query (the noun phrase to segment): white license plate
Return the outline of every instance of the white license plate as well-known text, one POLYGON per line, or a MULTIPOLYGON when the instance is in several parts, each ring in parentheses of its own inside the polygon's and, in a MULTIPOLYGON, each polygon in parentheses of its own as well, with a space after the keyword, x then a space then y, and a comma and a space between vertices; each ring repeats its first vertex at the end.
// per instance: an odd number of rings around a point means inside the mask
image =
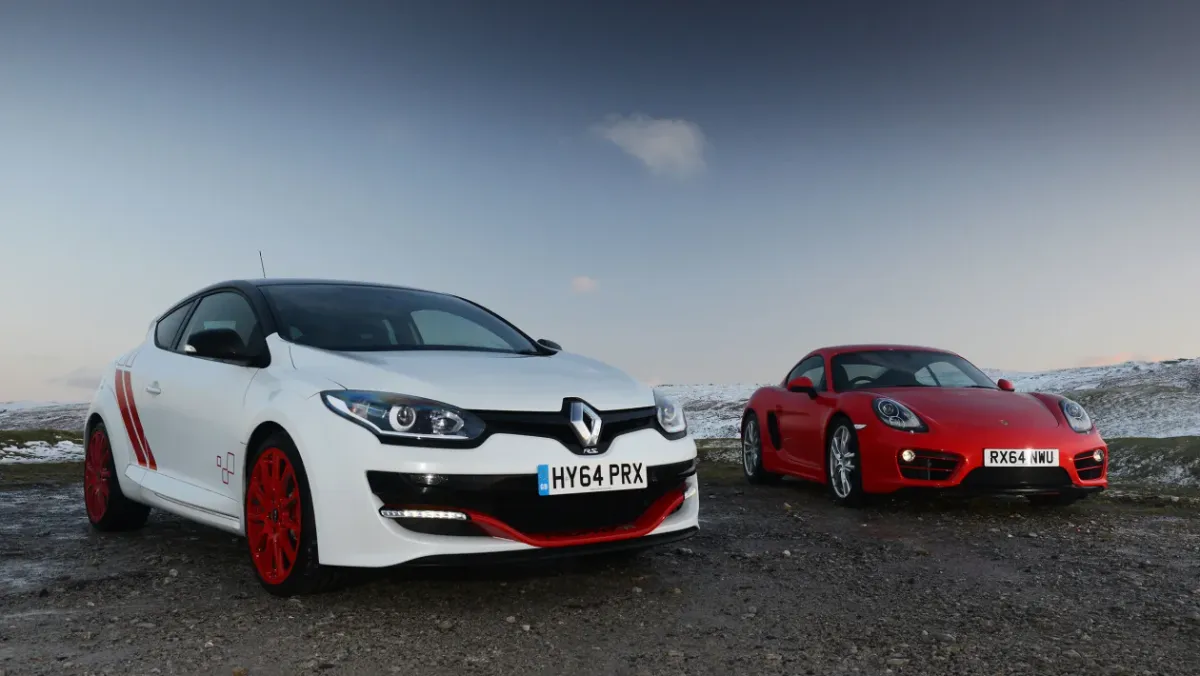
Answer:
POLYGON ((984 465, 988 467, 1050 467, 1059 465, 1059 449, 984 449, 984 465))
POLYGON ((538 490, 540 496, 646 488, 647 484, 647 470, 643 463, 633 462, 611 462, 607 463, 580 463, 565 465, 553 465, 543 464, 538 466, 538 490))

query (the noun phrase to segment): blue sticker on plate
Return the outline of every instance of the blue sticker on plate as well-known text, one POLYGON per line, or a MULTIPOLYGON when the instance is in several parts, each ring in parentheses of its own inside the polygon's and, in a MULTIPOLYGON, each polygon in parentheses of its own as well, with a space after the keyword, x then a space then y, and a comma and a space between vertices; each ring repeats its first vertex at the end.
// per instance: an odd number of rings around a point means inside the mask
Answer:
POLYGON ((538 489, 539 495, 550 495, 550 478, 549 467, 546 463, 538 466, 537 470, 538 476, 538 489))

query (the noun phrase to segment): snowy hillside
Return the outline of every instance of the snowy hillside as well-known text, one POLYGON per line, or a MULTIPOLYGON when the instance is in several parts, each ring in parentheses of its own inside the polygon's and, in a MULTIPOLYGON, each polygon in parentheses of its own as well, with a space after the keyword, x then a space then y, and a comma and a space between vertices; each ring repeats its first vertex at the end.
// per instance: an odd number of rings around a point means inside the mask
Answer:
MULTIPOLYGON (((1200 435, 1200 359, 1157 362, 1129 362, 1111 366, 1076 368, 1035 373, 984 369, 993 379, 1006 378, 1013 381, 1019 391, 1039 391, 1064 394, 1077 400, 1089 410, 1106 437, 1164 437, 1200 435)), ((683 402, 693 434, 698 438, 732 438, 738 436, 738 424, 745 402, 758 386, 753 384, 736 385, 665 385, 658 389, 677 397, 683 402)), ((0 404, 0 430, 52 429, 81 433, 88 404, 15 402, 0 404)))
MULTIPOLYGON (((1084 405, 1106 437, 1166 437, 1200 435, 1200 359, 1157 362, 1130 362, 1110 366, 1075 368, 1035 373, 984 369, 992 379, 1008 378, 1022 392, 1039 391, 1066 395, 1084 405)), ((682 401, 694 435, 699 438, 733 438, 738 436, 738 425, 745 402, 759 385, 671 385, 659 387, 663 392, 677 397, 682 401)))

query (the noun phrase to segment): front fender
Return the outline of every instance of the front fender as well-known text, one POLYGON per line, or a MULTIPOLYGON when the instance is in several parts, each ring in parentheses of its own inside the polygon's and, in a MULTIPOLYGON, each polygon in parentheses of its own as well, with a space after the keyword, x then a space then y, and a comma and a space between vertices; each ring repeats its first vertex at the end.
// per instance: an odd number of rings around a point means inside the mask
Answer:
POLYGON ((125 424, 117 398, 115 387, 115 361, 106 371, 94 394, 85 419, 83 443, 86 449, 93 426, 93 418, 99 418, 106 428, 119 486, 123 494, 132 498, 140 494, 141 488, 139 481, 145 470, 136 463, 131 435, 125 424), (128 476, 132 467, 135 478, 128 476))

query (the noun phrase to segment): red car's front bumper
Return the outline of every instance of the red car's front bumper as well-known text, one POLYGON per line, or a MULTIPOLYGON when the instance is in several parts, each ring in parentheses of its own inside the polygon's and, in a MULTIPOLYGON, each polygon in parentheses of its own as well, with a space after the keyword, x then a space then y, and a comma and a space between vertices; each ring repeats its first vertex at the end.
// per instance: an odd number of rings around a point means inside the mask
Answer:
POLYGON ((978 494, 1051 494, 1096 492, 1107 488, 1108 448, 1099 433, 1079 434, 1067 429, 1027 431, 1015 431, 990 429, 941 431, 918 433, 903 432, 875 423, 858 431, 863 488, 867 493, 889 493, 909 489, 927 489, 978 494), (1058 465, 1047 467, 984 467, 984 449, 1031 449, 1058 449, 1058 465), (912 462, 903 462, 903 450, 912 450, 916 457, 912 462), (1103 460, 1098 463, 1092 458, 1096 450, 1103 452, 1103 460))

